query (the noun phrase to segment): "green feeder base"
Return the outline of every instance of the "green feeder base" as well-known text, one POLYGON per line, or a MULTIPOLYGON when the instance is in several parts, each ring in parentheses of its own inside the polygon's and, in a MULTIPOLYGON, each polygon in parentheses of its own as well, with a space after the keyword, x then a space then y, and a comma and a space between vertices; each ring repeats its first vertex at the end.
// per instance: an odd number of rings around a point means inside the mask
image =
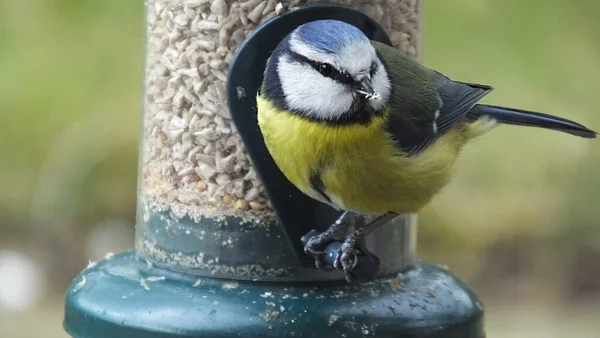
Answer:
POLYGON ((67 290, 64 327, 71 336, 77 338, 163 338, 196 337, 330 337, 477 338, 485 337, 483 326, 483 309, 480 302, 467 286, 446 270, 435 265, 419 261, 412 269, 392 278, 384 278, 357 285, 341 283, 273 283, 227 280, 193 276, 155 267, 137 258, 135 252, 129 251, 99 262, 81 273, 67 290))

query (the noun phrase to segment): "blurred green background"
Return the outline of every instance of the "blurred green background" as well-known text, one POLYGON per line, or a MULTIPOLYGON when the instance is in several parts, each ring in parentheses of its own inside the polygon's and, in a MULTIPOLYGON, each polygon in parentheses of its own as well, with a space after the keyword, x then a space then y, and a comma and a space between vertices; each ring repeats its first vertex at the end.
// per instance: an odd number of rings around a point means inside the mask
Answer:
MULTIPOLYGON (((89 261, 101 258, 106 252, 123 250, 132 246, 136 187, 137 144, 141 106, 143 29, 142 1, 104 0, 6 0, 0 4, 0 337, 66 337, 61 328, 63 292, 70 281, 89 261)), ((488 337, 598 337, 600 310, 600 143, 538 129, 501 127, 467 147, 459 163, 455 180, 420 216, 419 253, 424 257, 447 265, 476 288, 486 304, 488 337)), ((600 130, 600 2, 593 0, 473 0, 431 1, 426 4, 424 62, 456 79, 489 84, 497 89, 484 101, 561 115, 600 130)))

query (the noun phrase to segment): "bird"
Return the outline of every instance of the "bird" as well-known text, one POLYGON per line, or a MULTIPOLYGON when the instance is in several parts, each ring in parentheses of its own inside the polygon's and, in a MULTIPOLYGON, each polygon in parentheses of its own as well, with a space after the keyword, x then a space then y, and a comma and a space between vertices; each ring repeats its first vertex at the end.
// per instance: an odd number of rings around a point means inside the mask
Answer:
POLYGON ((456 81, 412 59, 394 47, 371 40, 357 26, 341 21, 328 19, 311 21, 298 26, 282 39, 266 61, 262 82, 256 96, 257 122, 266 147, 274 162, 287 179, 304 194, 341 212, 341 216, 324 232, 312 238, 304 247, 305 254, 314 257, 316 268, 325 268, 319 258, 327 245, 334 241, 343 243, 337 253, 333 268, 343 271, 349 283, 357 279, 351 272, 357 267, 359 255, 367 255, 380 267, 380 258, 366 246, 365 237, 401 214, 416 214, 436 196, 451 180, 454 166, 464 146, 470 141, 503 124, 544 128, 563 132, 585 138, 596 138, 596 132, 576 122, 547 114, 478 103, 494 89, 488 85, 456 81), (346 219, 349 213, 374 216, 374 221, 352 229, 346 219))

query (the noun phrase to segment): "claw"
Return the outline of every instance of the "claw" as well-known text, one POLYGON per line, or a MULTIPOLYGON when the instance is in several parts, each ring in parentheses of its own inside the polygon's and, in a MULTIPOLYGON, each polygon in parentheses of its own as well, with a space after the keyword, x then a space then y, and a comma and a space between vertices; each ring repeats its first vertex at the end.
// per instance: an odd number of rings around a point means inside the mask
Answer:
POLYGON ((315 256, 314 259, 315 266, 317 269, 321 269, 322 267, 323 266, 321 261, 319 257, 317 256, 315 256))
POLYGON ((359 260, 359 255, 363 255, 371 257, 375 261, 378 266, 379 262, 379 258, 366 246, 364 238, 359 237, 354 234, 346 237, 342 246, 338 250, 336 258, 334 262, 334 266, 336 269, 344 271, 346 279, 350 284, 357 279, 353 272, 354 269, 358 266, 359 260))
POLYGON ((311 238, 306 244, 304 248, 304 252, 308 255, 314 257, 315 261, 315 266, 317 269, 321 269, 329 271, 335 269, 325 264, 324 264, 321 258, 322 255, 326 254, 325 247, 332 242, 337 241, 342 241, 344 238, 343 234, 339 234, 334 231, 327 231, 311 238))
POLYGON ((307 245, 304 249, 305 253, 309 255, 318 256, 325 253, 325 251, 317 251, 307 245))
POLYGON ((340 258, 341 254, 339 249, 333 265, 335 269, 339 270, 343 270, 343 266, 342 268, 340 261, 340 258))
POLYGON ((354 254, 353 264, 351 269, 349 270, 354 270, 358 264, 358 255, 356 254, 354 254))

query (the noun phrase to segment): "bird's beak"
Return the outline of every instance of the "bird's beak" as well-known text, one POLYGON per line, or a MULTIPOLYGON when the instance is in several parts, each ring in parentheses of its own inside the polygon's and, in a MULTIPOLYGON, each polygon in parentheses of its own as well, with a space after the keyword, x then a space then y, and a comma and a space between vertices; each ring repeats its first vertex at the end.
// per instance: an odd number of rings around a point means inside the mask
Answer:
POLYGON ((360 94, 364 95, 365 97, 366 98, 370 100, 379 98, 379 94, 375 92, 375 91, 372 85, 371 80, 369 77, 364 77, 364 78, 359 81, 358 80, 358 85, 357 92, 360 94))

